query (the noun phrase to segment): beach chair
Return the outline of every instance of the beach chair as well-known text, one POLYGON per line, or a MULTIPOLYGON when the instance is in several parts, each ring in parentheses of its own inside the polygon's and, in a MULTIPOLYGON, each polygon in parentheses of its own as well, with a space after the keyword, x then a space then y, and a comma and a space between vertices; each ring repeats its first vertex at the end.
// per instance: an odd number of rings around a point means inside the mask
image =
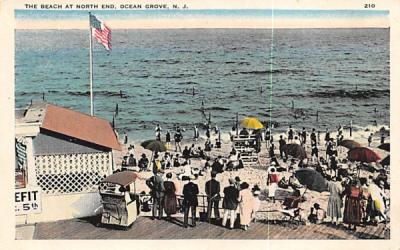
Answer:
POLYGON ((139 204, 139 197, 136 193, 135 182, 139 175, 131 171, 123 171, 110 175, 101 181, 100 184, 99 193, 101 197, 102 210, 101 219, 99 226, 102 224, 121 226, 126 230, 137 219, 139 204), (134 185, 134 192, 130 194, 129 189, 131 183, 134 185))
POLYGON ((283 209, 279 210, 279 212, 281 212, 283 221, 290 225, 297 225, 305 223, 302 220, 300 212, 299 204, 301 200, 301 197, 289 196, 284 199, 283 204, 282 202, 283 209))
POLYGON ((125 197, 121 195, 115 194, 109 194, 103 193, 101 202, 103 207, 103 212, 101 218, 101 224, 109 224, 123 226, 125 230, 136 220, 137 216, 137 206, 135 201, 126 202, 125 197))

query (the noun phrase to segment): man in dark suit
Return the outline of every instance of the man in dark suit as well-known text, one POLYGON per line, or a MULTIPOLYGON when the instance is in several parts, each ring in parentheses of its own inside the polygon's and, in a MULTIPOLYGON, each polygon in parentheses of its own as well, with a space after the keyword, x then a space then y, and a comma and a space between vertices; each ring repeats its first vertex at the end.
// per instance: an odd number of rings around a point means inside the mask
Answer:
POLYGON ((153 173, 154 175, 147 180, 146 181, 146 185, 151 189, 150 193, 153 200, 153 201, 152 217, 153 221, 156 216, 156 210, 158 210, 158 219, 160 219, 161 221, 163 210, 163 206, 164 200, 163 202, 164 196, 164 190, 165 192, 163 180, 158 174, 158 173, 157 169, 154 169, 153 173))
POLYGON ((229 180, 229 186, 224 188, 224 197, 223 202, 224 214, 222 224, 225 227, 228 217, 229 214, 230 218, 230 229, 233 229, 236 217, 236 211, 239 201, 238 202, 239 196, 239 190, 236 189, 234 185, 235 184, 235 180, 231 178, 229 180))
POLYGON ((216 179, 217 172, 212 172, 211 175, 211 180, 207 181, 205 185, 205 191, 207 195, 207 202, 208 206, 207 213, 208 219, 210 222, 211 216, 212 208, 214 208, 214 215, 216 220, 220 219, 219 209, 220 193, 220 184, 216 179))
POLYGON ((196 226, 195 218, 196 214, 196 208, 198 205, 198 201, 197 196, 199 193, 198 185, 192 182, 195 178, 192 174, 188 183, 184 185, 183 190, 183 194, 184 198, 183 202, 184 212, 184 227, 187 228, 188 226, 188 221, 189 209, 191 209, 192 217, 192 222, 191 226, 194 227, 196 226))

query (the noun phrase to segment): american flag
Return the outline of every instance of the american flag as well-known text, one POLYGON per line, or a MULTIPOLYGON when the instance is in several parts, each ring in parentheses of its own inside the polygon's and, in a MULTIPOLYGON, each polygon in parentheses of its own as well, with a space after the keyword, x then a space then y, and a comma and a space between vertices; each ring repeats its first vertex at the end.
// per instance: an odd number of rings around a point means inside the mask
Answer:
POLYGON ((100 43, 104 46, 106 50, 111 50, 111 30, 106 26, 104 22, 99 21, 95 16, 90 14, 90 24, 93 29, 92 30, 92 34, 97 40, 100 43))

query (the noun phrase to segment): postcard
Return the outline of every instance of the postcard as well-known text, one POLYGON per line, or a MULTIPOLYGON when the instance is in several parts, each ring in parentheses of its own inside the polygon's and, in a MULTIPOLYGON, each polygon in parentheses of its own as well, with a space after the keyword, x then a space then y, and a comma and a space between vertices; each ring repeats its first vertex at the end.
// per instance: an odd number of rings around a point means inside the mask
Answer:
MULTIPOLYGON (((391 167, 398 157, 390 158, 391 146, 397 148, 396 114, 397 90, 395 84, 399 19, 393 2, 337 1, 333 2, 297 1, 163 1, 35 1, 1 2, 9 45, 4 48, 4 104, 7 162, 9 174, 3 178, 10 201, 9 245, 15 247, 36 246, 36 240, 50 240, 48 247, 55 247, 59 240, 75 240, 71 244, 87 244, 84 240, 132 240, 142 247, 186 247, 202 240, 207 247, 290 247, 318 247, 321 239, 330 247, 356 247, 354 240, 362 247, 384 246, 394 250, 397 234, 398 203, 396 169, 391 167)), ((88 247, 107 248, 112 241, 102 241, 104 245, 92 244, 88 247)))

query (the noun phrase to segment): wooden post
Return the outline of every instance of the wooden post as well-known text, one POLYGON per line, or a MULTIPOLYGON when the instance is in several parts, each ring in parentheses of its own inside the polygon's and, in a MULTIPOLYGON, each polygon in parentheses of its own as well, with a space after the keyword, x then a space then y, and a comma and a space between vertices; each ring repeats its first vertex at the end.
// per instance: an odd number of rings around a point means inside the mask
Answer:
POLYGON ((352 137, 352 119, 350 122, 350 137, 352 137))
POLYGON ((238 117, 238 113, 237 111, 236 118, 236 135, 238 135, 238 122, 239 124, 238 117))
POLYGON ((93 49, 92 40, 92 30, 91 17, 91 13, 89 12, 89 53, 89 71, 90 89, 90 112, 91 116, 94 116, 94 106, 93 108, 94 103, 93 88, 93 62, 92 47, 93 49))

